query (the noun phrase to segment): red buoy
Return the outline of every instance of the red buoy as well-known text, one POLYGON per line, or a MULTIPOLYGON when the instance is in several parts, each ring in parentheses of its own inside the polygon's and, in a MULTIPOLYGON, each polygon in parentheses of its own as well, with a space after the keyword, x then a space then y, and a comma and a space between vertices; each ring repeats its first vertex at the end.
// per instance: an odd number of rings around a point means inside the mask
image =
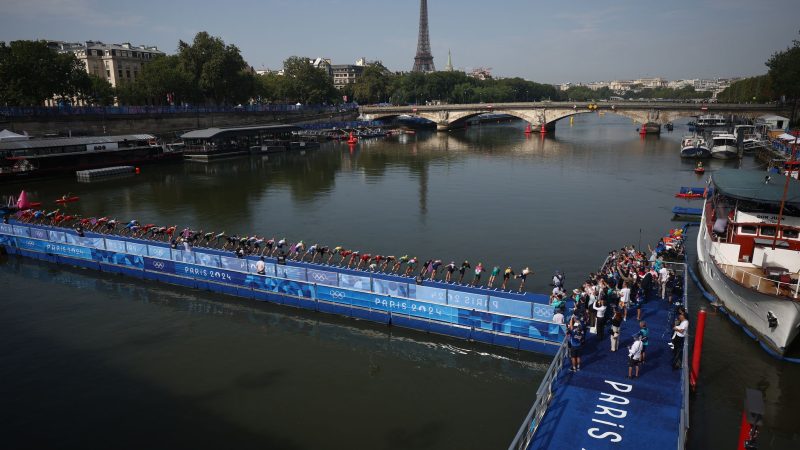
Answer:
POLYGON ((544 135, 545 134, 547 133, 545 124, 543 122, 541 125, 540 133, 544 135))
POLYGON ((351 133, 350 131, 349 138, 347 141, 348 144, 356 144, 358 141, 356 137, 354 136, 352 132, 351 133))
POLYGON ((139 167, 135 167, 135 174, 140 174, 140 169, 139 167))
POLYGON ((531 124, 529 123, 527 123, 525 130, 525 134, 529 134, 532 133, 531 124))

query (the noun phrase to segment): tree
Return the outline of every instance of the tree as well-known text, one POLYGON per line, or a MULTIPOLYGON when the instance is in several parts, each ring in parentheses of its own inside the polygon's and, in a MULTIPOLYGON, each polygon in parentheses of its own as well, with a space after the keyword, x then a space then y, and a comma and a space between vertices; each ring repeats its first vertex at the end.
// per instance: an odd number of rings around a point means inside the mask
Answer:
POLYGON ((193 81, 192 74, 185 69, 177 55, 159 57, 144 65, 140 74, 135 83, 135 88, 139 93, 138 97, 144 98, 146 104, 164 105, 169 104, 171 99, 174 104, 202 102, 204 98, 199 88, 193 81))
POLYGON ((363 73, 353 87, 353 95, 356 100, 363 103, 378 103, 387 101, 389 96, 389 87, 391 83, 391 74, 381 62, 373 62, 364 67, 363 73))
POLYGON ((42 41, 12 41, 9 46, 0 41, 0 103, 16 106, 27 106, 40 105, 46 100, 54 98, 72 99, 90 86, 91 82, 83 64, 71 53, 60 54, 51 49, 42 41))
POLYGON ((114 89, 108 81, 93 74, 88 74, 89 83, 88 88, 84 89, 80 97, 86 102, 91 105, 108 106, 114 104, 115 93, 114 89))
POLYGON ((774 94, 772 90, 772 82, 768 74, 755 77, 751 77, 736 81, 716 96, 719 102, 732 103, 753 102, 762 103, 770 101, 774 99, 774 94))
POLYGON ((793 45, 782 52, 777 52, 771 56, 769 60, 765 63, 769 69, 768 74, 771 80, 774 93, 780 96, 785 96, 787 100, 794 100, 791 120, 794 121, 799 99, 800 101, 800 41, 793 39, 793 45))
POLYGON ((238 48, 234 45, 226 45, 221 38, 210 36, 206 31, 197 33, 191 45, 180 40, 177 57, 181 67, 191 78, 192 83, 198 88, 199 98, 207 103, 222 104, 238 103, 246 100, 252 96, 254 87, 252 75, 248 72, 249 68, 243 59, 238 48), (246 84, 246 89, 242 89, 242 83, 246 84))
POLYGON ((288 101, 299 102, 305 104, 320 104, 334 101, 338 97, 338 93, 333 85, 333 81, 325 70, 321 68, 314 67, 310 59, 296 56, 292 56, 284 61, 283 97, 288 101))

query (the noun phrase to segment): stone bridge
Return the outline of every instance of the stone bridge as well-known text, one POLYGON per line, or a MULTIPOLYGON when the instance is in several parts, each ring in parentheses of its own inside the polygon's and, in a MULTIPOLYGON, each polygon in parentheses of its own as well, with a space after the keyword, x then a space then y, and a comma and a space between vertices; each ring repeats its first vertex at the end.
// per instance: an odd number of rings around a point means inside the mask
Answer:
POLYGON ((392 118, 402 115, 410 115, 426 119, 436 123, 437 130, 443 131, 462 127, 469 118, 488 113, 505 114, 517 117, 530 123, 535 131, 543 129, 554 130, 556 121, 569 116, 597 111, 603 111, 620 115, 633 119, 638 125, 650 122, 665 124, 680 118, 709 114, 734 115, 751 118, 766 114, 772 114, 784 112, 777 104, 734 104, 659 102, 546 102, 447 105, 371 106, 360 106, 359 111, 364 120, 380 120, 392 118))

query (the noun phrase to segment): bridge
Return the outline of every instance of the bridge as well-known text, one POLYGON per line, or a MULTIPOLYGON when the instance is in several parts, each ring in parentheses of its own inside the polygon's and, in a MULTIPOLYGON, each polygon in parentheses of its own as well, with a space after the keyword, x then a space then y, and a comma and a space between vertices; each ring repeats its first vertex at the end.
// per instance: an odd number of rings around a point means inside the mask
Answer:
POLYGON ((780 106, 775 104, 740 104, 653 102, 546 102, 461 104, 443 105, 373 106, 359 106, 359 112, 365 120, 384 120, 403 115, 408 115, 423 118, 436 123, 437 130, 442 131, 463 127, 468 119, 482 114, 493 113, 514 116, 531 123, 535 131, 546 130, 551 131, 555 130, 555 122, 566 117, 598 111, 603 111, 629 117, 639 124, 651 122, 665 124, 680 118, 709 114, 734 115, 752 118, 765 114, 783 112, 780 106))

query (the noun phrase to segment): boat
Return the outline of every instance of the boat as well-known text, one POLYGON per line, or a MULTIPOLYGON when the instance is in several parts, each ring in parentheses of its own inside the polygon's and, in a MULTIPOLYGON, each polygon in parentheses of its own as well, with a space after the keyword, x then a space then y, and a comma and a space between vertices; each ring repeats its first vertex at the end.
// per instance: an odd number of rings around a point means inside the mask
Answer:
POLYGON ((698 163, 694 170, 695 173, 701 175, 705 173, 705 169, 703 166, 702 162, 698 162, 698 163))
POLYGON ((0 143, 0 182, 33 177, 47 176, 118 165, 135 165, 181 158, 183 153, 168 151, 157 143, 153 135, 145 134, 101 136, 66 138, 44 138, 0 143))
POLYGON ((695 128, 720 127, 727 126, 727 121, 724 116, 717 114, 711 114, 707 115, 703 115, 699 116, 695 122, 695 128))
POLYGON ((698 264, 701 278, 717 297, 717 302, 755 338, 771 351, 783 356, 790 347, 800 331, 800 274, 800 183, 782 174, 768 174, 764 172, 727 169, 714 172, 709 181, 715 192, 705 202, 697 239, 698 264))
POLYGON ((661 125, 656 122, 647 122, 643 124, 639 130, 640 134, 660 134, 661 130, 661 125))
POLYGON ((695 134, 682 137, 681 145, 680 156, 684 158, 707 158, 711 156, 711 152, 705 139, 699 135, 695 134))
MULTIPOLYGON (((742 148, 744 153, 751 153, 760 148, 769 146, 764 136, 767 133, 763 133, 754 125, 736 125, 733 130, 733 134, 738 143, 741 135, 742 148)), ((766 130, 764 127, 760 130, 766 130)))
POLYGON ((739 156, 736 137, 733 134, 720 132, 713 132, 711 138, 711 157, 718 159, 731 159, 739 156))
POLYGON ((675 194, 675 197, 680 198, 694 199, 697 198, 703 198, 706 192, 706 188, 700 187, 681 187, 678 193, 675 194))
POLYGON ((672 210, 673 216, 675 219, 692 220, 696 220, 701 217, 702 213, 702 208, 689 208, 685 207, 675 206, 672 210))
POLYGON ((64 204, 78 201, 81 198, 77 196, 70 196, 68 197, 66 196, 62 198, 55 200, 55 203, 62 204, 64 204))

